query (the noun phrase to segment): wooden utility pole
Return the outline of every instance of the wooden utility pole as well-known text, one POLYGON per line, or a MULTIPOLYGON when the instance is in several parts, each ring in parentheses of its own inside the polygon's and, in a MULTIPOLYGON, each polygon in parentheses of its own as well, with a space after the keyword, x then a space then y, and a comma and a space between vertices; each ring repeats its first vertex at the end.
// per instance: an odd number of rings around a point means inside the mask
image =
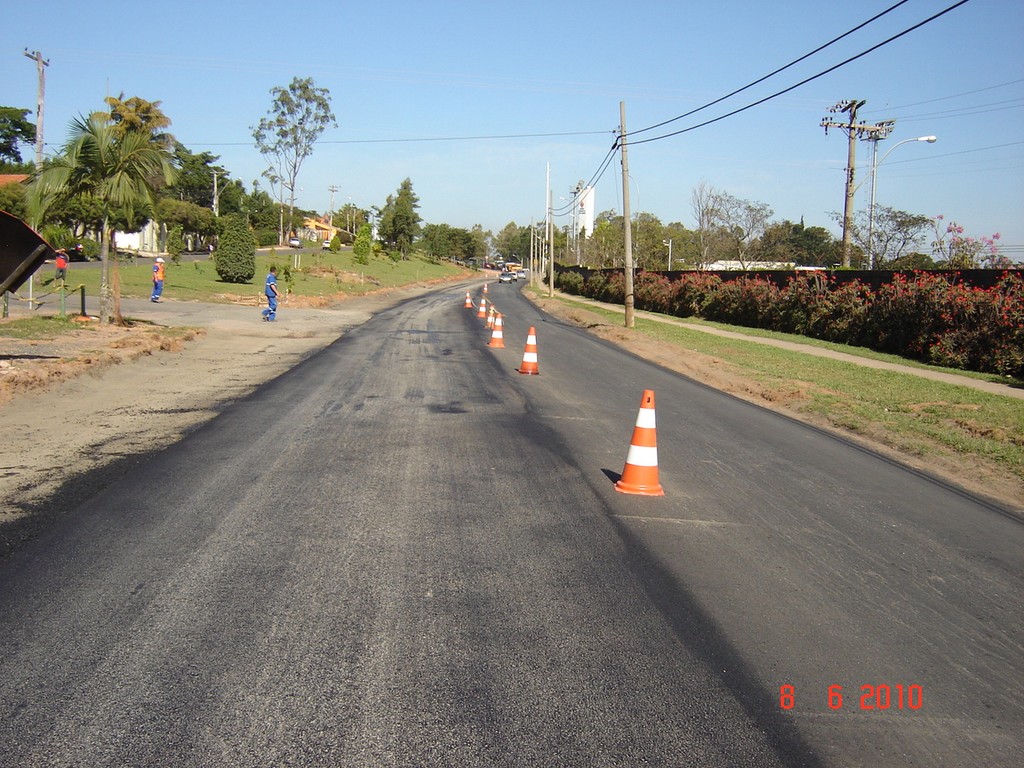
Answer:
POLYGON ((36 62, 38 78, 35 146, 36 164, 37 171, 41 169, 43 157, 44 141, 43 123, 44 115, 45 89, 45 67, 49 65, 49 61, 44 61, 40 52, 36 51, 30 53, 26 48, 23 55, 36 62))
POLYGON ((552 209, 552 203, 550 179, 550 163, 547 164, 546 187, 546 232, 548 267, 548 277, 549 287, 548 292, 549 298, 553 297, 554 269, 553 234, 552 209))
POLYGON ((624 260, 625 293, 624 300, 625 315, 624 324, 626 328, 634 328, 634 301, 631 223, 631 214, 629 192, 629 183, 625 107, 624 102, 620 102, 620 141, 623 193, 623 210, 624 244, 625 253, 624 260))

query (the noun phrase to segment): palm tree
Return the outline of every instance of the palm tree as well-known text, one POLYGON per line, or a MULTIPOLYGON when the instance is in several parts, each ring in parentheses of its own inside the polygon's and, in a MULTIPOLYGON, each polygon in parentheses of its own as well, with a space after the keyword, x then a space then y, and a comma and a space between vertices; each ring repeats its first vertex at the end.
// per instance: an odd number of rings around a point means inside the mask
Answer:
MULTIPOLYGON (((113 237, 112 216, 117 213, 127 213, 130 219, 137 208, 154 203, 157 186, 173 184, 175 175, 171 155, 163 144, 157 142, 151 132, 142 130, 120 131, 107 115, 98 112, 89 118, 79 117, 72 121, 69 138, 61 154, 39 169, 29 184, 28 197, 30 208, 36 221, 40 221, 47 207, 57 198, 83 197, 90 198, 99 204, 102 218, 100 257, 101 261, 100 320, 105 324, 111 320, 111 292, 109 262, 110 245, 113 237)), ((113 292, 113 316, 120 322, 119 289, 113 292)))

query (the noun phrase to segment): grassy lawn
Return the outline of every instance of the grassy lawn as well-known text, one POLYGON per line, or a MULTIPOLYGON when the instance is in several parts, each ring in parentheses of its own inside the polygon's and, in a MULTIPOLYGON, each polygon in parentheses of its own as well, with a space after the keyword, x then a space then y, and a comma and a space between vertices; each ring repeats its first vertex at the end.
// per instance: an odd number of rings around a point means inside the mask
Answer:
MULTIPOLYGON (((264 279, 271 265, 278 266, 279 287, 290 289, 295 296, 328 297, 335 295, 360 295, 377 289, 442 278, 460 274, 464 270, 451 263, 433 263, 414 255, 405 261, 393 262, 389 259, 373 258, 367 266, 355 263, 350 248, 337 254, 327 251, 301 254, 301 267, 293 265, 298 252, 286 248, 257 253, 255 277, 248 284, 234 284, 222 282, 216 272, 213 259, 176 264, 167 260, 164 297, 169 299, 211 302, 230 301, 232 296, 251 296, 262 292, 264 279)), ((122 297, 145 298, 151 293, 152 259, 139 259, 134 261, 122 261, 118 268, 122 297)), ((99 267, 77 268, 74 263, 69 270, 67 285, 72 289, 83 283, 88 297, 98 296, 100 275, 99 267)))
MULTIPOLYGON (((857 364, 764 345, 756 342, 715 336, 698 330, 639 317, 635 317, 635 330, 675 346, 717 358, 737 373, 780 395, 790 408, 823 416, 835 426, 876 439, 911 454, 925 457, 932 455, 984 458, 1024 480, 1024 400, 983 392, 968 387, 931 380, 908 373, 872 369, 857 364)), ((766 336, 831 348, 851 354, 910 365, 902 358, 786 334, 761 332, 718 323, 714 326, 753 336, 766 336)), ((612 324, 621 324, 624 313, 586 304, 586 309, 607 318, 612 324)), ((975 377, 1005 382, 1005 378, 975 373, 975 377)), ((581 306, 578 302, 562 299, 569 306, 581 306)), ((963 371, 939 369, 966 376, 963 371)))
POLYGON ((58 316, 45 315, 41 316, 7 321, 0 324, 0 337, 27 340, 51 340, 71 331, 89 327, 80 323, 76 323, 68 317, 62 318, 58 316))

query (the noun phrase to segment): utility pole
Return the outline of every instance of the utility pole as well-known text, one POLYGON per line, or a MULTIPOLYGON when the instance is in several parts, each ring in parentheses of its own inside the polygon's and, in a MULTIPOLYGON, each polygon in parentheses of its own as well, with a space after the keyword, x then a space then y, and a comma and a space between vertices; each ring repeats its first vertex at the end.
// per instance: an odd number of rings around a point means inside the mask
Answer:
POLYGON ((624 325, 628 328, 634 328, 634 302, 631 216, 629 192, 629 184, 625 106, 624 102, 620 101, 620 141, 623 193, 623 216, 625 256, 624 261, 625 293, 624 300, 625 316, 624 325))
POLYGON ((211 168, 211 172, 213 176, 213 210, 215 217, 219 217, 219 201, 218 176, 227 172, 221 168, 211 168))
POLYGON ((546 215, 545 236, 547 245, 548 271, 548 279, 549 285, 548 296, 553 298, 554 266, 553 235, 552 210, 552 197, 550 181, 550 164, 548 162, 546 176, 546 215))
POLYGON ((333 185, 328 187, 328 191, 329 191, 331 195, 330 199, 329 212, 329 219, 328 223, 329 227, 333 229, 334 196, 337 191, 339 191, 339 187, 333 185))
POLYGON ((894 127, 896 121, 882 121, 868 128, 864 140, 871 141, 873 146, 870 195, 869 202, 869 213, 867 247, 868 253, 868 268, 874 270, 876 261, 873 249, 873 225, 875 210, 875 182, 877 167, 878 141, 888 138, 894 127))
POLYGON ((40 52, 36 51, 30 53, 26 47, 23 55, 36 62, 38 78, 37 100, 35 150, 37 171, 41 169, 43 157, 44 139, 43 125, 45 93, 45 67, 49 65, 49 61, 44 61, 40 52))
POLYGON ((863 127, 857 124, 857 110, 867 102, 864 100, 849 100, 839 102, 828 110, 832 113, 848 113, 849 117, 848 122, 844 123, 835 121, 827 117, 822 118, 821 125, 825 130, 826 136, 830 127, 840 128, 846 132, 848 137, 848 163, 847 161, 842 246, 842 263, 843 267, 849 267, 851 262, 851 245, 854 189, 856 141, 863 127))

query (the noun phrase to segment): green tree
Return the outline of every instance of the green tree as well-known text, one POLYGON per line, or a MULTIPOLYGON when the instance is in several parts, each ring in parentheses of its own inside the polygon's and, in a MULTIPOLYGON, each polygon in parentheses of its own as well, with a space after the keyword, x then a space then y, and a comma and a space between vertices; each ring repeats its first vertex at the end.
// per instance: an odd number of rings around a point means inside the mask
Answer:
MULTIPOLYGON (((207 208, 213 209, 213 172, 219 157, 208 152, 194 153, 177 141, 174 150, 174 162, 178 172, 176 183, 169 193, 173 197, 207 208)), ((218 172, 219 197, 223 200, 223 189, 229 185, 226 173, 218 172)))
POLYGON ((35 141, 35 125, 27 120, 30 110, 11 107, 0 107, 0 160, 17 164, 21 164, 22 158, 19 148, 19 143, 31 143, 35 141))
POLYGON ((364 265, 369 264, 370 258, 373 253, 372 234, 371 228, 369 224, 365 224, 360 227, 355 239, 353 247, 353 257, 356 262, 364 265))
POLYGON ((393 249, 397 249, 401 254, 402 258, 406 258, 408 251, 420 232, 421 219, 417 212, 419 200, 413 191, 411 179, 407 178, 402 183, 394 196, 389 195, 385 205, 381 211, 378 234, 383 243, 393 249))
POLYGON ((209 209, 187 201, 167 197, 159 201, 154 209, 153 218, 167 229, 180 228, 182 237, 191 236, 195 242, 211 237, 216 234, 217 230, 214 213, 209 209))
POLYGON ((255 274, 255 254, 257 242, 244 216, 236 215, 227 215, 221 218, 222 231, 215 255, 215 268, 222 281, 230 283, 249 283, 255 274))
POLYGON ((149 133, 153 142, 170 150, 175 146, 174 138, 163 130, 171 126, 171 120, 160 108, 161 101, 150 102, 135 95, 125 101, 123 92, 117 97, 106 96, 105 100, 110 112, 99 112, 95 115, 111 122, 115 133, 119 138, 130 132, 149 133))
POLYGON ((88 118, 79 117, 72 121, 70 136, 61 153, 39 170, 29 186, 29 209, 40 222, 46 210, 56 199, 80 197, 91 199, 98 204, 101 221, 100 255, 101 265, 100 314, 101 322, 106 323, 113 317, 120 323, 119 286, 111 288, 109 262, 110 246, 114 232, 113 222, 119 211, 131 215, 139 208, 153 204, 159 184, 172 184, 175 177, 170 155, 165 147, 155 142, 151 133, 137 131, 117 132, 112 123, 98 114, 88 118))
POLYGON ((183 235, 183 228, 179 225, 175 225, 170 230, 168 236, 166 249, 171 258, 174 263, 179 263, 181 255, 185 249, 185 245, 183 235))
POLYGON ((0 209, 20 218, 24 219, 27 215, 26 198, 26 188, 21 182, 14 182, 0 186, 0 209))
POLYGON ((787 220, 768 225, 760 240, 756 257, 763 261, 782 262, 791 262, 799 266, 816 266, 829 267, 841 260, 840 245, 829 231, 822 227, 806 227, 802 221, 797 224, 787 220))
MULTIPOLYGON (((316 87, 312 78, 301 79, 296 76, 287 88, 276 87, 271 89, 273 99, 271 109, 253 130, 256 147, 268 162, 269 166, 263 175, 270 181, 272 188, 279 187, 279 202, 284 205, 284 188, 289 191, 289 221, 293 219, 296 181, 303 163, 312 153, 314 144, 328 126, 337 127, 335 116, 331 110, 329 89, 316 87)), ((279 243, 284 244, 284 231, 279 233, 279 243)))

